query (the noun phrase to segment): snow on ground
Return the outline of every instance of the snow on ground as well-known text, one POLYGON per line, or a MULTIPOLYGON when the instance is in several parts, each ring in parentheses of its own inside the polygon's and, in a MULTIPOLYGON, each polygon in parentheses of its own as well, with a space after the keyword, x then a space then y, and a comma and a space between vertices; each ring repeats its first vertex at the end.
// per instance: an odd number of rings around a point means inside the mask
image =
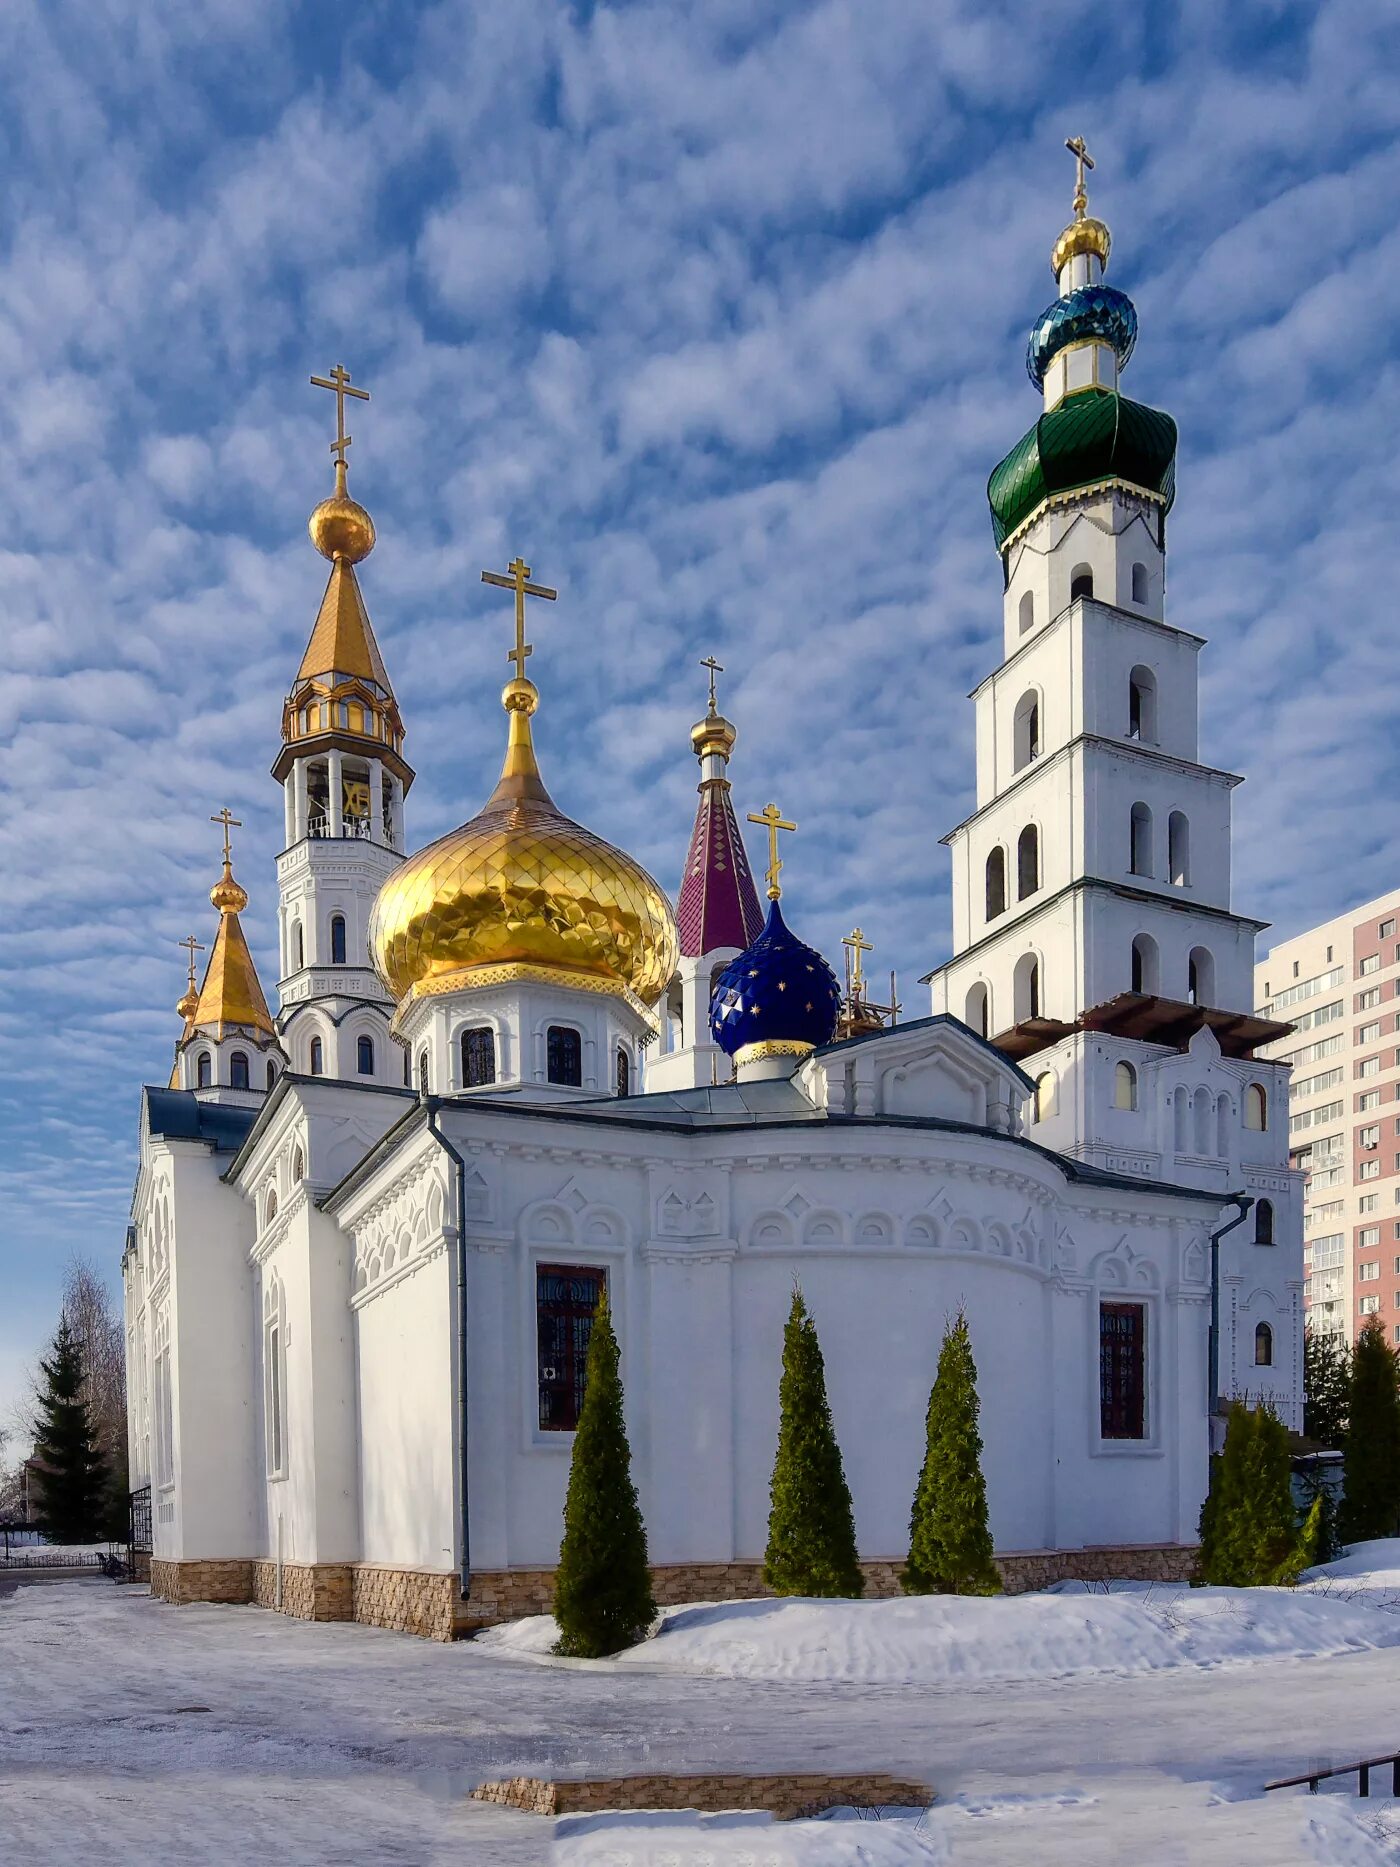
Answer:
MULTIPOLYGON (((1088 1673, 1150 1671, 1274 1657, 1302 1658, 1366 1648, 1400 1646, 1400 1612, 1386 1612, 1359 1593, 1274 1589, 1243 1590, 1123 1583, 1106 1590, 1065 1583, 1052 1592, 993 1599, 932 1596, 873 1601, 759 1600, 667 1609, 657 1633, 613 1663, 737 1678, 897 1685, 1053 1679, 1088 1673)), ((478 1644, 502 1653, 547 1656, 558 1634, 551 1617, 538 1616, 479 1635, 478 1644)))
MULTIPOLYGON (((1061 1615, 1093 1616, 1101 1641, 1118 1641, 1119 1670, 1012 1678, 975 1670, 975 1642, 961 1640, 968 1669, 956 1677, 807 1678, 704 1673, 639 1664, 522 1662, 500 1642, 442 1646, 363 1627, 300 1623, 249 1607, 171 1607, 102 1581, 21 1585, 0 1601, 0 1858, 45 1867, 221 1866, 267 1857, 315 1867, 553 1864, 557 1867, 1060 1867, 1400 1867, 1400 1804, 1341 1793, 1260 1795, 1266 1779, 1393 1746, 1400 1665, 1384 1583, 1400 1547, 1365 1550, 1295 1594, 1251 1596, 1228 1638, 1189 1600, 1176 1625, 1150 1621, 1156 1591, 1072 1592, 979 1605, 984 1643, 1050 1669, 1086 1649, 1061 1615), (925 1814, 872 1821, 851 1813, 799 1824, 693 1816, 597 1816, 558 1824, 469 1801, 477 1781, 516 1774, 618 1774, 644 1770, 884 1770, 930 1782, 939 1802, 925 1814), (1034 1638, 997 1632, 1038 1618, 1046 1624, 1034 1638), (1372 1616, 1371 1645, 1356 1640, 1354 1615, 1372 1616), (1347 1648, 1300 1660, 1329 1641, 1347 1648), (1178 1657, 1159 1666, 1157 1641, 1178 1657)), ((808 1635, 784 1652, 816 1652, 808 1635)))

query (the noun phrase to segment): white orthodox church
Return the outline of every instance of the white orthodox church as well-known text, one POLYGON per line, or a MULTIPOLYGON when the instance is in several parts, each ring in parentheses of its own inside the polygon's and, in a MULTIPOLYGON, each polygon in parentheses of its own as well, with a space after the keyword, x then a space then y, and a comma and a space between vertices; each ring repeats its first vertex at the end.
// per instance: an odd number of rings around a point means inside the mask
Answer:
POLYGON ((1110 233, 1086 212, 1082 164, 1074 216, 1052 253, 1059 295, 1034 328, 1028 363, 1044 408, 988 487, 1004 585, 1003 659, 976 691, 976 809, 952 831, 954 954, 931 975, 931 1015, 904 1023, 870 999, 856 954, 844 988, 778 907, 777 808, 759 814, 771 843, 765 916, 730 795, 735 728, 711 705, 692 735, 700 799, 676 906, 635 860, 566 817, 547 791, 534 746, 540 692, 525 674, 528 566, 510 566, 518 619, 501 780, 477 816, 424 850, 409 853, 403 724, 357 580, 374 525, 346 489, 342 370, 336 490, 309 522, 331 577, 282 717, 278 1013, 271 1014, 241 928, 226 812, 217 929, 202 982, 192 964, 170 1085, 146 1088, 124 1271, 133 1485, 152 1487, 154 1591, 170 1600, 253 1600, 297 1615, 363 1620, 441 1637, 548 1604, 592 1310, 606 1287, 618 1329, 634 1468, 663 1601, 755 1592, 765 1540, 783 1326, 795 1278, 816 1321, 870 1585, 893 1588, 923 1450, 924 1413, 945 1319, 964 1307, 977 1360, 992 1531, 1009 1586, 1066 1575, 1178 1575, 1189 1568, 1221 1397, 1267 1398, 1291 1427, 1302 1424, 1301 1198, 1288 1158, 1286 1068, 1254 1054, 1287 1028, 1251 1016, 1254 922, 1230 907, 1230 775, 1198 762, 1197 636, 1165 619, 1165 549, 1177 437, 1170 418, 1120 393, 1138 322, 1130 300, 1104 282, 1110 233))

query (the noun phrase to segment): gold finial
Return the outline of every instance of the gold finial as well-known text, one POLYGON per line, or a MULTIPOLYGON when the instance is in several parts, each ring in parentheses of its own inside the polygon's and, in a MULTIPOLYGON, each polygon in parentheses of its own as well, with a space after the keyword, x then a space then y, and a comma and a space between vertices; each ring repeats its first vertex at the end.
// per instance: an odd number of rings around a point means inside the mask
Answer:
POLYGON ((557 600, 557 591, 529 581, 532 574, 530 567, 518 556, 508 565, 508 575, 484 571, 480 575, 484 583, 512 590, 515 594, 515 645, 506 658, 515 663, 516 673, 512 685, 526 683, 525 660, 534 650, 525 640, 525 600, 528 595, 552 601, 557 600))
POLYGON ((192 933, 184 939, 175 943, 188 950, 188 975, 186 992, 178 1002, 175 1008, 178 1014, 188 1022, 197 1006, 198 998, 196 987, 196 953, 206 950, 192 933))
POLYGON ((846 968, 847 996, 857 1000, 864 991, 865 981, 862 968, 863 955, 874 950, 873 944, 864 938, 862 929, 858 926, 843 938, 842 944, 847 949, 846 968))
POLYGON ((775 901, 781 897, 779 877, 783 864, 778 852, 778 832, 783 831, 795 832, 798 827, 795 822, 784 820, 776 803, 770 802, 761 813, 748 813, 747 821, 766 826, 769 840, 769 865, 767 870, 768 898, 775 901))
POLYGON ((1094 170, 1095 160, 1089 155, 1085 141, 1081 135, 1066 140, 1066 147, 1076 158, 1076 188, 1073 200, 1073 212, 1076 220, 1082 220, 1086 213, 1088 201, 1085 179, 1086 170, 1094 170))
POLYGON ((211 816, 210 821, 221 825, 223 830, 223 860, 226 867, 231 864, 231 841, 229 833, 232 827, 243 827, 241 820, 235 819, 225 805, 218 814, 211 816))
POLYGON ((332 391, 336 396, 337 438, 329 447, 335 458, 335 489, 332 496, 317 506, 309 521, 310 535, 319 552, 331 560, 344 559, 353 564, 367 556, 375 544, 374 525, 367 511, 347 495, 346 452, 353 438, 345 432, 345 397, 369 401, 369 391, 352 386, 349 372, 338 362, 327 377, 310 377, 310 384, 332 391))
POLYGON ((233 817, 227 806, 211 817, 210 821, 223 827, 223 874, 211 890, 210 897, 212 905, 221 912, 240 912, 247 906, 248 896, 232 876, 230 830, 234 827, 243 827, 241 821, 233 817))
POLYGON ((709 687, 708 710, 710 714, 717 714, 716 675, 726 670, 712 655, 702 659, 698 664, 709 671, 709 687))

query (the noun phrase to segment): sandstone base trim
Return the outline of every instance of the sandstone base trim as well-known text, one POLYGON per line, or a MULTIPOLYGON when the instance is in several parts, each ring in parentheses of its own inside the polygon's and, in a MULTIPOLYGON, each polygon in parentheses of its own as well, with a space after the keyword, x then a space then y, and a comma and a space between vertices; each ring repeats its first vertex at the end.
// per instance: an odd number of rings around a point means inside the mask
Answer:
POLYGON ((352 1618, 357 1622, 441 1641, 454 1639, 458 1611, 465 1605, 460 1602, 457 1572, 422 1571, 361 1564, 352 1567, 352 1618))
POLYGON ((516 1778, 482 1784, 471 1793, 475 1799, 549 1817, 609 1810, 767 1811, 780 1820, 799 1819, 835 1807, 929 1807, 935 1798, 926 1785, 880 1773, 850 1774, 750 1775, 644 1775, 605 1779, 556 1779, 516 1778))
MULTIPOLYGON (((283 1563, 280 1612, 292 1617, 317 1621, 344 1621, 352 1619, 352 1564, 307 1564, 283 1563)), ((277 1609, 277 1563, 263 1558, 252 1563, 252 1602, 263 1607, 277 1609)))
POLYGON ((204 1603, 245 1603, 252 1599, 252 1562, 245 1559, 197 1559, 180 1561, 152 1558, 150 1565, 150 1586, 152 1595, 173 1604, 204 1603))

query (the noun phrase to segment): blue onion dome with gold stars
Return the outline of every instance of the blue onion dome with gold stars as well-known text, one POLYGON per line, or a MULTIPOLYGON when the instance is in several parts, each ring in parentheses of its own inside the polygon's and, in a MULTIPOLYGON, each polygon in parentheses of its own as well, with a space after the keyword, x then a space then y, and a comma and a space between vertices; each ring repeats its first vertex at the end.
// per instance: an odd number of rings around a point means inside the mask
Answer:
POLYGON ((711 997, 710 1024, 715 1043, 738 1064, 762 1056, 800 1056, 831 1041, 836 1029, 841 994, 837 979, 823 956, 792 933, 785 923, 778 900, 772 898, 764 927, 752 944, 720 973, 711 997))

